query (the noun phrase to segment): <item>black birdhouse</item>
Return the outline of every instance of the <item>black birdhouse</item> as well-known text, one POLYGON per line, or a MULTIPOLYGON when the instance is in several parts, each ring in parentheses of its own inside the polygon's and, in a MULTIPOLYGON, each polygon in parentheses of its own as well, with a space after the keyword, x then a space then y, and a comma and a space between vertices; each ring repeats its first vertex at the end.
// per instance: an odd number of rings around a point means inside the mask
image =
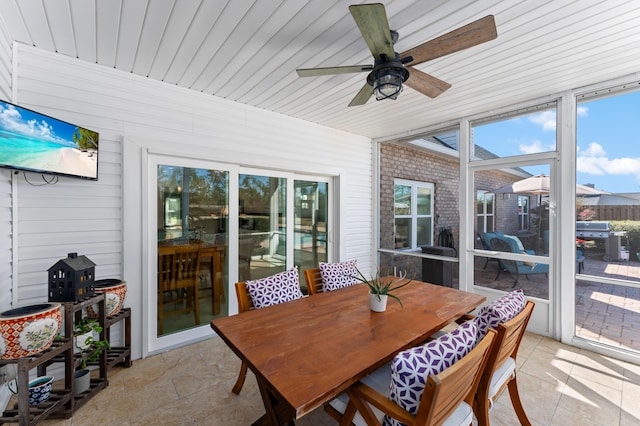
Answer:
POLYGON ((90 260, 84 255, 78 257, 77 253, 69 253, 67 259, 62 259, 57 262, 48 270, 49 278, 49 295, 48 300, 51 302, 77 302, 87 297, 94 295, 95 269, 95 263, 90 260))

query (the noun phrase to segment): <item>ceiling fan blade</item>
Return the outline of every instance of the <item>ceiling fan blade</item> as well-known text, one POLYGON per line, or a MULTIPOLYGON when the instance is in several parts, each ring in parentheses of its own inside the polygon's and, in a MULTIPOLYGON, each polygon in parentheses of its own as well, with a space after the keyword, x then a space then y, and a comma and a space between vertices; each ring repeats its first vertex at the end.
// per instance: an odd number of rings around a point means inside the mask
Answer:
POLYGON ((296 71, 300 77, 304 77, 317 76, 339 74, 350 73, 367 72, 372 70, 374 66, 368 65, 356 65, 354 66, 348 66, 330 67, 320 68, 298 69, 296 71))
POLYGON ((373 87, 367 83, 365 84, 358 93, 353 99, 348 106, 350 107, 355 106, 364 105, 369 100, 373 93, 373 87))
POLYGON ((384 5, 379 4, 372 4, 350 5, 349 9, 365 40, 372 54, 376 60, 381 60, 383 55, 390 59, 395 58, 395 54, 387 17, 384 5))
POLYGON ((415 90, 429 97, 434 98, 438 96, 451 87, 452 85, 439 79, 414 68, 409 67, 410 74, 409 78, 405 82, 405 84, 415 90))
POLYGON ((406 51, 400 54, 401 59, 411 56, 413 60, 407 64, 415 65, 471 47, 494 39, 498 36, 493 15, 487 16, 420 45, 406 51))

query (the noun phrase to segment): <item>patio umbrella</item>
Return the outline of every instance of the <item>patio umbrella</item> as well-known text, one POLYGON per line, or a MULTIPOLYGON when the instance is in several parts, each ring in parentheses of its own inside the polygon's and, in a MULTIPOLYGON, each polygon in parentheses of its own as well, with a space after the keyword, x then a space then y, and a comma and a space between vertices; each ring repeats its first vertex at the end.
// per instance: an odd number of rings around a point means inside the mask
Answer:
MULTIPOLYGON (((534 194, 548 194, 550 191, 550 179, 548 175, 541 174, 524 179, 501 187, 493 191, 495 193, 534 194)), ((577 184, 576 187, 576 195, 595 195, 608 194, 608 192, 602 191, 585 185, 577 184)))

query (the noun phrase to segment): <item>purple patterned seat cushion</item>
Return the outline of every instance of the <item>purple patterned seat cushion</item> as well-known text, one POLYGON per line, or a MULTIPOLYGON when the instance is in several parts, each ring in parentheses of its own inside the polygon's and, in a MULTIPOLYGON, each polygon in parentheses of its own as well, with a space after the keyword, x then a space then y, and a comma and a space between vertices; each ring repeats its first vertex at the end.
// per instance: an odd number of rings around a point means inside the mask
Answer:
MULTIPOLYGON (((389 398, 410 413, 416 414, 428 376, 438 374, 458 361, 471 351, 476 343, 477 327, 475 321, 471 320, 464 323, 452 331, 424 345, 406 350, 397 354, 391 363, 391 372, 392 376, 389 394, 389 398)), ((393 419, 385 417, 384 425, 392 425, 397 426, 401 424, 393 419)))
POLYGON ((299 283, 298 267, 294 266, 288 270, 268 277, 256 280, 246 280, 246 286, 255 308, 262 308, 281 303, 298 299, 303 297, 299 283))
POLYGON ((482 308, 475 319, 478 326, 478 341, 483 338, 489 328, 495 329, 501 323, 509 321, 522 311, 525 305, 525 299, 522 288, 506 294, 500 298, 482 308))
POLYGON ((331 291, 346 287, 357 283, 359 281, 355 278, 357 275, 357 259, 334 263, 326 263, 320 262, 319 266, 322 282, 323 291, 331 291))

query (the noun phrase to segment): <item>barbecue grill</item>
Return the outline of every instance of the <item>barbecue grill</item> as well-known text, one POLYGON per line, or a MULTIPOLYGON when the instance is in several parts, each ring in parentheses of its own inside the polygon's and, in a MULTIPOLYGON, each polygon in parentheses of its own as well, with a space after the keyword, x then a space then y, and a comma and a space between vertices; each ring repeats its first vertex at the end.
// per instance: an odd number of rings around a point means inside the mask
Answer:
POLYGON ((611 230, 609 221, 576 221, 576 237, 585 240, 602 240, 604 244, 605 250, 604 261, 619 260, 628 260, 628 253, 622 245, 622 238, 627 236, 625 231, 619 231, 615 232, 611 230))

